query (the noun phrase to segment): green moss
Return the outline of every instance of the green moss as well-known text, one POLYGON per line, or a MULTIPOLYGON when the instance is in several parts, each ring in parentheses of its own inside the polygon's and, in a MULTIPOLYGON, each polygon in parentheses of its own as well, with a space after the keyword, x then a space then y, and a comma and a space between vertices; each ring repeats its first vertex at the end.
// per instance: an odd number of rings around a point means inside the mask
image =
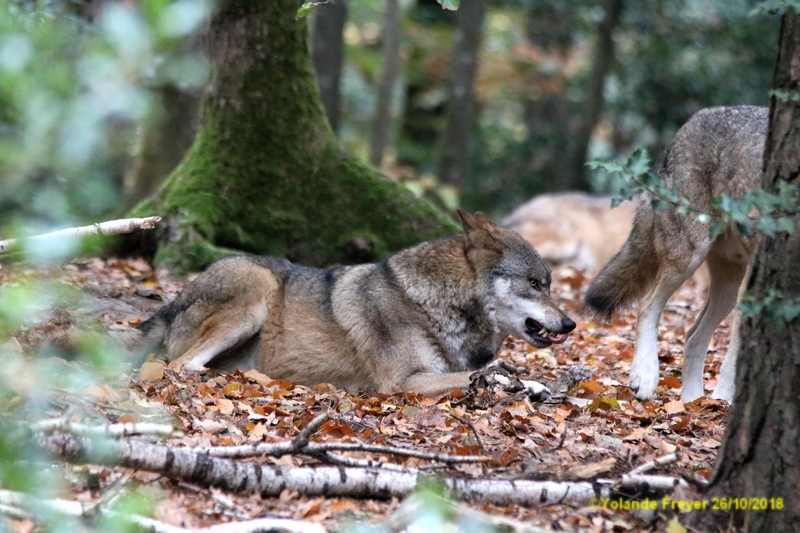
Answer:
POLYGON ((259 57, 219 58, 213 89, 204 104, 200 131, 184 162, 172 173, 154 200, 143 203, 132 212, 162 215, 169 230, 161 232, 157 263, 185 269, 201 267, 233 249, 260 254, 285 256, 301 263, 322 266, 349 261, 348 244, 356 238, 369 239, 379 257, 415 243, 459 230, 453 220, 425 200, 419 200, 407 188, 340 150, 323 114, 306 44, 305 23, 294 19, 298 1, 250 2, 230 0, 216 13, 209 40, 234 38, 236 42, 226 41, 225 50, 261 50, 259 57), (237 24, 237 32, 229 31, 228 24, 237 24))
POLYGON ((196 239, 189 241, 180 241, 172 243, 165 243, 160 246, 153 262, 160 265, 167 265, 180 272, 193 272, 202 270, 208 265, 221 258, 240 253, 242 251, 215 246, 205 239, 196 239))

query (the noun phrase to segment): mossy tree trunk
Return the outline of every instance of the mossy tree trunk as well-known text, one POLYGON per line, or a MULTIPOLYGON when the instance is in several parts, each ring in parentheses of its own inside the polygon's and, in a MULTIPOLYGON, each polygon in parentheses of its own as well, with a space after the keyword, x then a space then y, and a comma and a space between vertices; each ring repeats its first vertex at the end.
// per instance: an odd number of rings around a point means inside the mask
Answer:
MULTIPOLYGON (((793 309, 800 300, 800 216, 794 215, 798 230, 791 236, 784 233, 764 238, 757 252, 747 292, 765 304, 763 312, 742 322, 736 384, 737 388, 724 439, 706 497, 710 502, 716 496, 730 509, 729 513, 692 513, 688 518, 690 525, 701 530, 716 531, 733 529, 744 531, 793 532, 800 530, 800 368, 800 318, 793 309), (777 302, 767 303, 774 290, 781 295, 777 302)), ((775 193, 783 180, 795 186, 800 185, 800 103, 791 96, 800 93, 800 17, 790 8, 782 20, 778 59, 773 87, 789 95, 784 101, 773 97, 770 113, 770 126, 765 149, 764 187, 775 193)))
POLYGON ((197 269, 233 249, 262 254, 285 256, 301 263, 317 265, 372 259, 393 250, 458 229, 449 217, 368 166, 341 151, 324 115, 309 53, 306 22, 295 18, 300 0, 223 0, 211 21, 206 40, 214 72, 202 108, 200 129, 188 154, 154 198, 136 207, 135 213, 158 214, 167 220, 158 237, 157 263, 185 269, 197 269))

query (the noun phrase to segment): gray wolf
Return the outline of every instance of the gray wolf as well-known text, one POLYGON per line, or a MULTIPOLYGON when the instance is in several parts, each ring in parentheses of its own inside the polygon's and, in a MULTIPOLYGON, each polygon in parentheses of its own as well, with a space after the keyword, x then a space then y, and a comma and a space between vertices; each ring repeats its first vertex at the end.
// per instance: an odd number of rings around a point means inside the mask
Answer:
MULTIPOLYGON (((635 353, 629 382, 638 399, 645 400, 653 397, 659 378, 657 339, 660 316, 669 298, 703 262, 707 263, 710 280, 708 296, 699 316, 687 333, 684 351, 682 401, 687 402, 704 395, 703 381, 704 361, 714 331, 737 304, 741 284, 746 277, 756 244, 756 238, 744 238, 731 223, 716 239, 710 239, 708 228, 693 216, 681 216, 669 209, 656 211, 652 207, 653 194, 645 192, 639 200, 631 232, 623 247, 600 272, 588 288, 583 302, 601 318, 608 319, 618 310, 640 301, 637 320, 635 353)), ((712 107, 699 111, 681 128, 656 162, 654 170, 670 188, 691 200, 693 209, 713 214, 712 198, 725 194, 735 199, 760 188, 764 147, 768 125, 768 110, 759 106, 712 107)), ((735 388, 735 364, 738 347, 738 317, 732 329, 731 342, 721 368, 717 386, 712 396, 731 401, 735 388)))
MULTIPOLYGON (((186 287, 178 297, 136 328, 134 343, 140 355, 156 350, 165 351, 171 368, 197 370, 209 365, 229 371, 255 369, 274 378, 284 378, 306 386, 324 382, 348 389, 365 388, 382 392, 412 391, 431 396, 470 386, 470 374, 491 362, 507 336, 512 335, 540 348, 563 342, 576 325, 550 298, 551 273, 531 245, 515 233, 494 225, 481 212, 474 215, 459 211, 464 232, 420 244, 395 254, 380 263, 340 267, 324 270, 297 266, 280 257, 236 256, 219 260, 186 287)), ((545 390, 542 384, 527 382, 526 387, 533 393, 545 390)))
POLYGON ((634 203, 627 201, 612 209, 610 196, 593 196, 579 192, 540 194, 517 208, 501 222, 502 226, 519 233, 534 246, 542 258, 551 266, 571 266, 585 272, 595 273, 610 260, 614 253, 621 248, 632 226, 635 209, 634 203))

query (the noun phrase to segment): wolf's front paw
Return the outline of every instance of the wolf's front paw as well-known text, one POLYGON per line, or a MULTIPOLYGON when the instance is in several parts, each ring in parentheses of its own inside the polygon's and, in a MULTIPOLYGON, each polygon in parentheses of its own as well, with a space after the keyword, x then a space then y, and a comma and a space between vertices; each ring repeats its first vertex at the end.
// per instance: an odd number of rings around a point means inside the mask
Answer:
POLYGON ((712 393, 711 398, 720 400, 724 400, 732 404, 733 397, 735 392, 735 387, 729 383, 724 383, 721 379, 717 386, 712 393))
POLYGON ((549 388, 538 382, 530 380, 520 380, 524 387, 524 390, 533 401, 541 402, 548 399, 552 394, 549 388))
POLYGON ((522 391, 525 387, 520 380, 512 373, 500 366, 494 365, 475 372, 470 377, 470 389, 485 389, 493 394, 502 391, 513 393, 522 391))
POLYGON ((182 361, 180 358, 169 363, 168 368, 174 372, 179 373, 183 370, 192 371, 199 371, 208 370, 204 366, 195 364, 194 361, 182 361))
POLYGON ((685 404, 693 401, 705 395, 702 379, 687 379, 684 374, 684 382, 682 388, 681 401, 685 404))
POLYGON ((635 393, 635 397, 642 402, 651 399, 655 393, 659 377, 659 370, 657 357, 654 360, 648 359, 643 362, 641 358, 637 359, 635 358, 631 368, 629 384, 635 393))

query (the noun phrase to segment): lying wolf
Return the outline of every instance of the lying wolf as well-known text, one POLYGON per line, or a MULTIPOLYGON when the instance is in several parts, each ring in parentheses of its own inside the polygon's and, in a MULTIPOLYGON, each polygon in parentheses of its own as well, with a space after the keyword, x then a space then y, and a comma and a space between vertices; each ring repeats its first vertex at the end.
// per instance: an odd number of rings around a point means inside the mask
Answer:
MULTIPOLYGON (((708 297, 697 320, 688 331, 684 351, 682 401, 687 402, 704 395, 703 381, 704 361, 714 331, 735 306, 756 245, 755 239, 743 237, 731 223, 715 240, 709 237, 708 227, 691 216, 681 216, 668 209, 655 211, 652 207, 653 194, 645 193, 640 199, 631 232, 624 246, 598 274, 585 295, 585 304, 601 317, 607 319, 616 311, 640 300, 634 361, 631 368, 630 383, 640 401, 653 397, 659 378, 657 346, 658 324, 667 300, 703 262, 707 262, 710 280, 708 297)), ((768 125, 768 110, 759 106, 713 107, 697 112, 678 132, 655 164, 655 171, 670 188, 691 199, 693 208, 712 214, 711 198, 723 194, 738 199, 745 193, 760 188, 764 147, 768 125)), ((731 401, 734 392, 735 363, 738 346, 738 318, 732 329, 731 340, 713 397, 731 401)))
POLYGON ((502 221, 501 225, 519 233, 532 244, 543 259, 550 265, 567 265, 595 275, 623 244, 631 228, 635 210, 633 202, 626 201, 612 209, 611 197, 598 197, 579 192, 564 192, 538 195, 516 209, 502 221))
MULTIPOLYGON (((365 387, 383 392, 412 391, 431 396, 470 385, 469 374, 491 362, 507 336, 512 335, 540 348, 563 342, 576 325, 550 298, 550 272, 531 245, 517 234, 494 225, 481 213, 471 215, 459 210, 464 232, 418 245, 395 254, 380 263, 322 270, 294 265, 284 259, 272 257, 240 256, 219 260, 186 287, 177 298, 135 329, 135 344, 142 355, 164 347, 172 368, 200 369, 208 365, 231 371, 255 369, 274 378, 285 378, 306 386, 324 382, 350 389, 365 387)), ((528 381, 530 392, 540 392, 544 386, 528 381)))

